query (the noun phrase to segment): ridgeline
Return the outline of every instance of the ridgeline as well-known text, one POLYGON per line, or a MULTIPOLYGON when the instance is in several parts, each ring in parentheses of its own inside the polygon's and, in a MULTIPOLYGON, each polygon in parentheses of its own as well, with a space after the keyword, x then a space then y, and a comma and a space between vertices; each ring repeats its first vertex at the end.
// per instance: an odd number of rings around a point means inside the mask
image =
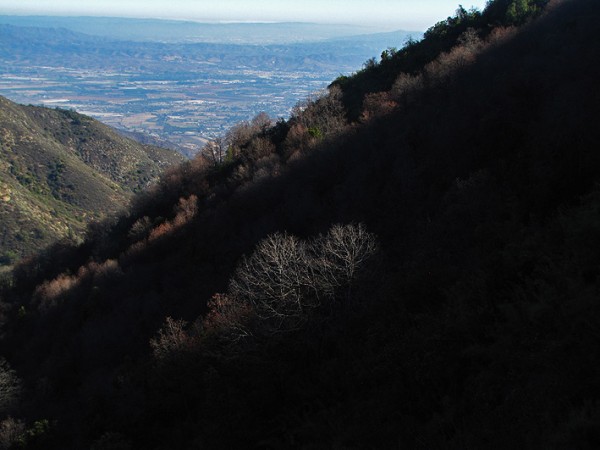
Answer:
POLYGON ((166 167, 183 162, 183 158, 175 153, 155 147, 141 145, 120 135, 114 130, 90 118, 71 111, 18 105, 0 97, 0 227, 2 231, 0 238, 0 265, 10 265, 24 255, 30 255, 62 238, 82 238, 89 222, 101 220, 126 208, 133 193, 144 190, 166 167))

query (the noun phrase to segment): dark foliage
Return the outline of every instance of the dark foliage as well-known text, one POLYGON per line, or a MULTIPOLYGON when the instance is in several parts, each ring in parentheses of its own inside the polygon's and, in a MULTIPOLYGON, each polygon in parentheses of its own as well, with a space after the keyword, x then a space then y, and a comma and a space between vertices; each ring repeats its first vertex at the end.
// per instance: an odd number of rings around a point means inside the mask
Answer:
POLYGON ((362 70, 349 77, 343 76, 335 80, 332 85, 340 86, 344 93, 344 103, 352 120, 357 120, 362 110, 363 100, 366 94, 389 90, 400 73, 416 74, 427 64, 437 58, 440 53, 449 51, 467 30, 472 30, 485 39, 496 27, 521 24, 535 16, 549 0, 496 0, 489 2, 483 13, 473 9, 467 11, 460 5, 455 15, 437 23, 426 31, 424 39, 420 41, 409 40, 400 51, 392 48, 382 53, 380 63, 374 58, 366 63, 362 70))
MULTIPOLYGON (((600 103, 597 25, 600 20, 600 4, 593 0, 555 1, 539 12, 531 1, 523 3, 537 19, 507 13, 512 2, 493 1, 483 13, 460 12, 456 19, 486 23, 486 31, 456 31, 452 20, 435 27, 418 47, 432 52, 410 70, 398 69, 388 84, 376 86, 357 113, 347 101, 345 123, 338 91, 299 106, 290 120, 266 127, 264 119, 241 125, 228 136, 228 156, 219 164, 200 157, 165 175, 159 185, 138 197, 128 216, 90 230, 87 241, 78 247, 58 246, 18 267, 2 290, 4 322, 0 349, 23 386, 19 403, 0 427, 0 438, 28 448, 94 449, 251 448, 596 448, 600 440, 600 353, 598 343, 600 260, 600 159, 598 155, 600 103), (348 255, 368 255, 349 273, 348 255)), ((361 79, 376 80, 382 63, 361 79)))

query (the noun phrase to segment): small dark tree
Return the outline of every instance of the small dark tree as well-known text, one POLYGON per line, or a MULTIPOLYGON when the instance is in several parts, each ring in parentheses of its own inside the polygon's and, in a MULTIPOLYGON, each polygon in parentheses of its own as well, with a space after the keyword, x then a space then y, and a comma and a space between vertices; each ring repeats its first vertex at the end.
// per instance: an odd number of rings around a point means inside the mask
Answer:
POLYGON ((336 85, 332 85, 326 93, 314 99, 309 99, 305 102, 301 102, 294 107, 292 113, 293 121, 300 124, 316 136, 321 137, 336 133, 342 130, 346 124, 345 114, 342 102, 342 92, 340 87, 336 85))

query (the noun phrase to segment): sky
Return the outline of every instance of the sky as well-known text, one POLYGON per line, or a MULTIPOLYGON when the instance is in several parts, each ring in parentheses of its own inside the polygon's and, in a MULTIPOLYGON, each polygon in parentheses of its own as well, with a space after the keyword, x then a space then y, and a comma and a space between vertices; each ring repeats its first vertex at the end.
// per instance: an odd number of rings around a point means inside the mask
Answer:
MULTIPOLYGON (((424 30, 436 22, 453 14, 461 0, 267 0, 61 0, 0 0, 0 14, 37 15, 66 15, 179 19, 209 22, 226 22, 230 21, 251 22, 256 21, 267 22, 293 21, 298 22, 337 23, 370 26, 379 26, 392 29, 424 30)), ((472 0, 461 4, 466 8, 473 6, 483 9, 486 0, 472 0)))

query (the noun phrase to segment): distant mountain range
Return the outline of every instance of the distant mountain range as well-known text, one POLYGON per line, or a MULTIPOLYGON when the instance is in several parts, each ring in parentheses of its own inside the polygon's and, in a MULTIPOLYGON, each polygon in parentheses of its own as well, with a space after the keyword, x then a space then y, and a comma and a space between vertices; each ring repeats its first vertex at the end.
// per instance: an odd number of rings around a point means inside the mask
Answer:
POLYGON ((286 71, 320 69, 328 71, 353 68, 365 61, 367 55, 374 56, 375 49, 385 49, 392 43, 403 44, 413 33, 402 31, 349 36, 307 43, 276 43, 256 45, 252 43, 252 34, 248 34, 249 40, 243 43, 220 42, 168 43, 151 40, 145 42, 121 40, 114 36, 93 35, 66 28, 45 27, 2 24, 0 19, 0 57, 33 64, 45 63, 49 65, 75 66, 79 68, 132 68, 136 63, 144 65, 144 69, 170 73, 174 64, 180 70, 193 70, 200 63, 217 65, 220 70, 245 67, 257 70, 275 68, 286 71), (48 60, 49 57, 61 57, 58 61, 48 60))
POLYGON ((0 96, 0 230, 0 266, 9 264, 20 257, 38 250, 62 237, 69 236, 78 238, 91 220, 103 218, 125 207, 133 193, 147 187, 166 167, 184 160, 178 153, 150 146, 145 146, 124 137, 109 127, 93 119, 70 111, 18 105, 0 96))
MULTIPOLYGON (((351 25, 333 25, 310 23, 204 23, 180 20, 141 19, 101 17, 21 16, 0 16, 0 24, 9 24, 19 26, 50 28, 62 28, 81 33, 121 40, 149 42, 180 43, 200 43, 249 44, 267 45, 272 44, 310 43, 345 37, 381 33, 381 28, 351 25)), ((406 33, 406 31, 395 31, 399 33, 406 33)))

